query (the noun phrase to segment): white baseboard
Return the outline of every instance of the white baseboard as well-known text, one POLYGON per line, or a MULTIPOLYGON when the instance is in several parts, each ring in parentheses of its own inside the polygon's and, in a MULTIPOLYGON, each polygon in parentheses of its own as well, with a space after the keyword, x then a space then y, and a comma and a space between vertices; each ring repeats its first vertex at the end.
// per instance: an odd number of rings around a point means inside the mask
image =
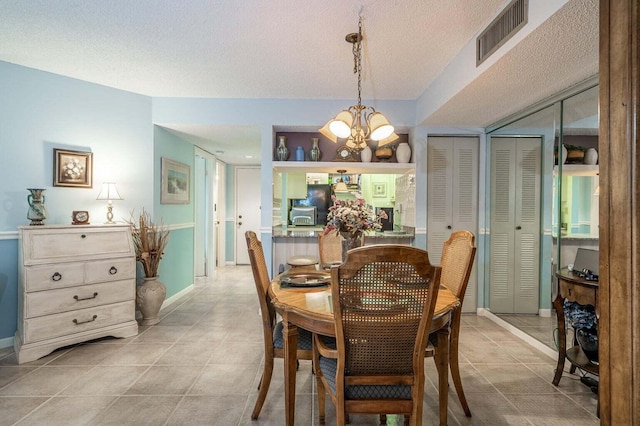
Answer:
POLYGON ((537 314, 541 317, 545 317, 546 318, 551 317, 551 309, 539 309, 539 314, 537 314))
MULTIPOLYGON (((165 300, 162 305, 162 310, 170 306, 177 301, 182 297, 194 290, 194 285, 192 284, 187 287, 174 295, 166 299, 165 300)), ((14 337, 9 337, 7 338, 0 339, 0 349, 8 347, 12 347, 14 343, 14 337)))
POLYGON ((187 287, 179 292, 168 298, 163 302, 161 309, 165 309, 169 307, 181 298, 189 293, 194 290, 194 284, 192 284, 187 287))
POLYGON ((0 348, 13 347, 14 341, 14 337, 10 337, 6 338, 0 339, 0 348))
POLYGON ((558 352, 546 345, 514 326, 500 318, 487 309, 485 308, 478 308, 478 316, 484 316, 503 328, 507 330, 531 346, 532 346, 553 359, 558 360, 558 352))

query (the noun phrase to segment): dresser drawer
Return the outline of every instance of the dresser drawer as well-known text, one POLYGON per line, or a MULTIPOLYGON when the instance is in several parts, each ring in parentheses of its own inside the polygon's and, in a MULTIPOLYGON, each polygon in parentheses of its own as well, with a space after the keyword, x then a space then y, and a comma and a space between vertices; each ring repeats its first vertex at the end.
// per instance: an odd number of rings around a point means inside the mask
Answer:
POLYGON ((24 284, 26 292, 45 290, 68 287, 83 284, 84 280, 84 269, 85 267, 83 263, 61 263, 54 265, 47 265, 26 267, 24 270, 24 284))
POLYGON ((136 274, 136 264, 134 258, 122 258, 118 259, 111 259, 92 262, 85 265, 85 279, 87 283, 94 283, 121 280, 135 278, 136 274))
POLYGON ((126 322, 130 322, 135 316, 135 303, 132 299, 131 301, 84 309, 40 317, 27 319, 24 322, 24 343, 26 344, 53 338, 64 336, 68 336, 126 322))
POLYGON ((586 286, 572 283, 561 279, 559 279, 559 289, 561 296, 573 302, 577 302, 583 305, 596 305, 597 297, 597 287, 586 286))
POLYGON ((79 286, 61 289, 28 293, 25 297, 25 318, 29 318, 103 305, 135 299, 135 281, 132 279, 127 280, 79 286))
POLYGON ((130 227, 116 227, 112 229, 108 227, 99 227, 95 228, 69 228, 66 233, 55 229, 43 229, 23 231, 23 255, 25 264, 61 261, 93 259, 100 258, 123 256, 135 256, 130 234, 130 227))

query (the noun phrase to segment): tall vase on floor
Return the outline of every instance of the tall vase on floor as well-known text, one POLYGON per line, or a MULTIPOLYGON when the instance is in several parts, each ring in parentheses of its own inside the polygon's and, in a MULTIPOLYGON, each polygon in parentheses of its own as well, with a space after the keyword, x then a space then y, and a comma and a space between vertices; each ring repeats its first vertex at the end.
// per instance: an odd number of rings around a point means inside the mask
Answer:
POLYGON ((159 265, 168 242, 169 230, 162 224, 154 223, 148 213, 143 209, 137 221, 133 220, 133 215, 130 223, 133 243, 136 254, 136 259, 141 265, 144 272, 144 282, 136 287, 136 306, 142 315, 142 320, 139 321, 140 325, 156 325, 160 320, 158 315, 166 296, 166 286, 158 280, 159 265))
POLYGON ((145 277, 143 285, 137 286, 136 293, 136 303, 142 315, 142 320, 140 321, 140 325, 152 325, 157 324, 160 320, 158 315, 166 296, 166 286, 158 280, 158 276, 153 277, 145 277))

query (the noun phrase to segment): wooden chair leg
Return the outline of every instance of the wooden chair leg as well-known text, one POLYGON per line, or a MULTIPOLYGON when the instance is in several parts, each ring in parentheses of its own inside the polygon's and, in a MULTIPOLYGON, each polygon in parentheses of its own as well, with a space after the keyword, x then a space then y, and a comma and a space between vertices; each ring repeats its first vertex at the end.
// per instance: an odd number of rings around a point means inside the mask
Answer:
POLYGON ((452 339, 450 350, 450 367, 452 378, 457 395, 466 417, 472 417, 472 415, 465 396, 463 388, 461 379, 459 366, 458 347, 458 342, 456 338, 454 342, 452 339))
POLYGON ((273 358, 269 359, 265 359, 264 368, 262 376, 258 387, 259 391, 258 395, 251 417, 254 421, 257 419, 260 413, 262 407, 264 403, 269 389, 273 371, 274 363, 273 358))
POLYGON ((447 327, 446 329, 442 329, 437 332, 437 344, 435 354, 435 361, 438 373, 439 412, 440 424, 442 426, 447 426, 448 394, 448 379, 449 347, 449 330, 447 327))

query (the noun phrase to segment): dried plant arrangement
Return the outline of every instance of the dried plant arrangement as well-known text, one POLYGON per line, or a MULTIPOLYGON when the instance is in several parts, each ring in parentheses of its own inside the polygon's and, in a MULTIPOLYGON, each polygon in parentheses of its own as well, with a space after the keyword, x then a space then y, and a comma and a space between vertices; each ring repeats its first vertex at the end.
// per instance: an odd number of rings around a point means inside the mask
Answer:
POLYGON ((133 210, 131 213, 131 220, 128 222, 131 226, 132 238, 136 253, 136 260, 142 263, 146 277, 157 277, 159 265, 167 245, 170 231, 165 227, 163 223, 157 224, 152 221, 148 212, 143 209, 136 222, 133 210))

